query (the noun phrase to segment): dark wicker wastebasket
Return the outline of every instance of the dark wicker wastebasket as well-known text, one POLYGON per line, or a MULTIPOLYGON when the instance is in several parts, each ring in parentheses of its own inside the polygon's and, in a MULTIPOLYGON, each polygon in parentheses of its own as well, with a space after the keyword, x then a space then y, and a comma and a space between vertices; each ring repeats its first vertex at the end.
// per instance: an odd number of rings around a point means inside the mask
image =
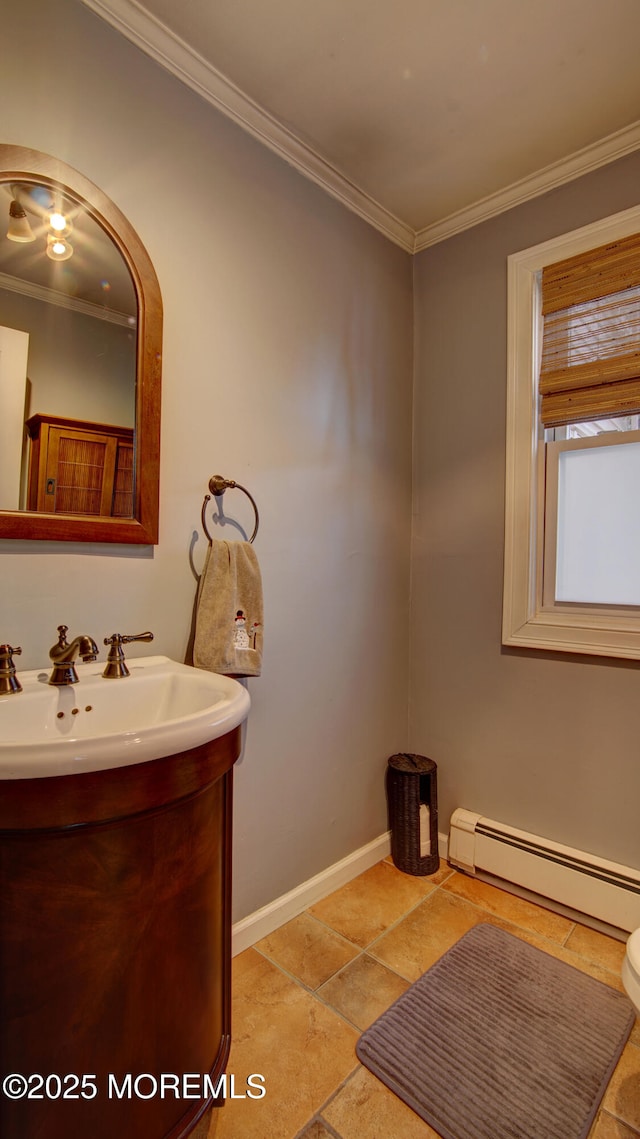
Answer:
POLYGON ((387 772, 387 792, 392 859, 396 867, 403 872, 415 875, 427 875, 435 873, 439 867, 438 841, 437 766, 434 761, 426 757, 409 753, 400 753, 389 757, 387 772), (429 809, 430 854, 420 857, 420 806, 423 802, 429 809))

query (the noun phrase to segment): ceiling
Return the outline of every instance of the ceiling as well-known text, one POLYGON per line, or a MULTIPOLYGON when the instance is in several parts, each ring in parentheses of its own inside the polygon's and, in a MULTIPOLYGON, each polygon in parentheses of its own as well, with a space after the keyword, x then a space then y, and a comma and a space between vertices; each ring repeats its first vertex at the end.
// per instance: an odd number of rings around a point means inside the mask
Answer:
POLYGON ((640 147, 640 0, 412 0, 180 0, 82 0, 89 7, 208 100, 407 250, 415 250, 640 147))

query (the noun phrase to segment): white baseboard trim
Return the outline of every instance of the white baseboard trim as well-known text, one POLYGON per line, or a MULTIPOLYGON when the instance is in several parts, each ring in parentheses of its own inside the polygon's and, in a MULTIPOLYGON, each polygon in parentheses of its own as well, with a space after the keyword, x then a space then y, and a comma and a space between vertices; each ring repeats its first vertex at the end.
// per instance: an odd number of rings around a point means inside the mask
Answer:
POLYGON ((276 929, 387 856, 390 852, 390 833, 386 832, 305 882, 234 924, 232 928, 232 956, 236 955, 276 929))
MULTIPOLYGON (((234 924, 232 928, 232 956, 237 955, 332 892, 353 879, 389 855, 390 851, 390 833, 386 832, 305 882, 234 924)), ((447 857, 448 835, 439 834, 439 852, 442 859, 447 857)))

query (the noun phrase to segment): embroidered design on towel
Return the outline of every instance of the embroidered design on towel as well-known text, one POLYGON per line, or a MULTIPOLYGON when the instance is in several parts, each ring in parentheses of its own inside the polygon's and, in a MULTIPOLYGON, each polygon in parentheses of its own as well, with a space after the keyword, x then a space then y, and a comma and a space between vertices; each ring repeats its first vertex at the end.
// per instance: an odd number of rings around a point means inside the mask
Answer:
POLYGON ((246 630, 246 617, 243 610, 239 609, 236 614, 235 621, 235 629, 233 639, 233 644, 236 649, 241 650, 246 650, 250 648, 250 642, 248 634, 246 630))
POLYGON ((237 610, 234 622, 235 628, 232 643, 235 649, 240 650, 256 649, 257 630, 261 628, 261 622, 254 621, 250 627, 251 638, 247 632, 246 627, 247 619, 243 610, 237 610))

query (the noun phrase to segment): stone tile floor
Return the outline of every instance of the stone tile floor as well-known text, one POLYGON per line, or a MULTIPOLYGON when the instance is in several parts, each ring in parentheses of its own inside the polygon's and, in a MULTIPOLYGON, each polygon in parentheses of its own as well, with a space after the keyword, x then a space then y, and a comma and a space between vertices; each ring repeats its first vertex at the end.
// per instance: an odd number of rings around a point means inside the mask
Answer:
MULTIPOLYGON (((199 1125, 193 1139, 267 1139, 437 1139, 436 1133, 358 1062, 354 1050, 359 1034, 473 925, 489 921, 623 992, 620 975, 624 944, 502 890, 452 870, 444 861, 436 875, 423 878, 403 874, 385 859, 233 959, 233 1041, 229 1067, 239 1096, 246 1090, 246 1078, 254 1072, 265 1076, 266 1095, 262 1099, 232 1098, 199 1125)), ((632 1139, 640 1137, 640 1024, 638 1020, 611 1079, 589 1139, 632 1139)))

